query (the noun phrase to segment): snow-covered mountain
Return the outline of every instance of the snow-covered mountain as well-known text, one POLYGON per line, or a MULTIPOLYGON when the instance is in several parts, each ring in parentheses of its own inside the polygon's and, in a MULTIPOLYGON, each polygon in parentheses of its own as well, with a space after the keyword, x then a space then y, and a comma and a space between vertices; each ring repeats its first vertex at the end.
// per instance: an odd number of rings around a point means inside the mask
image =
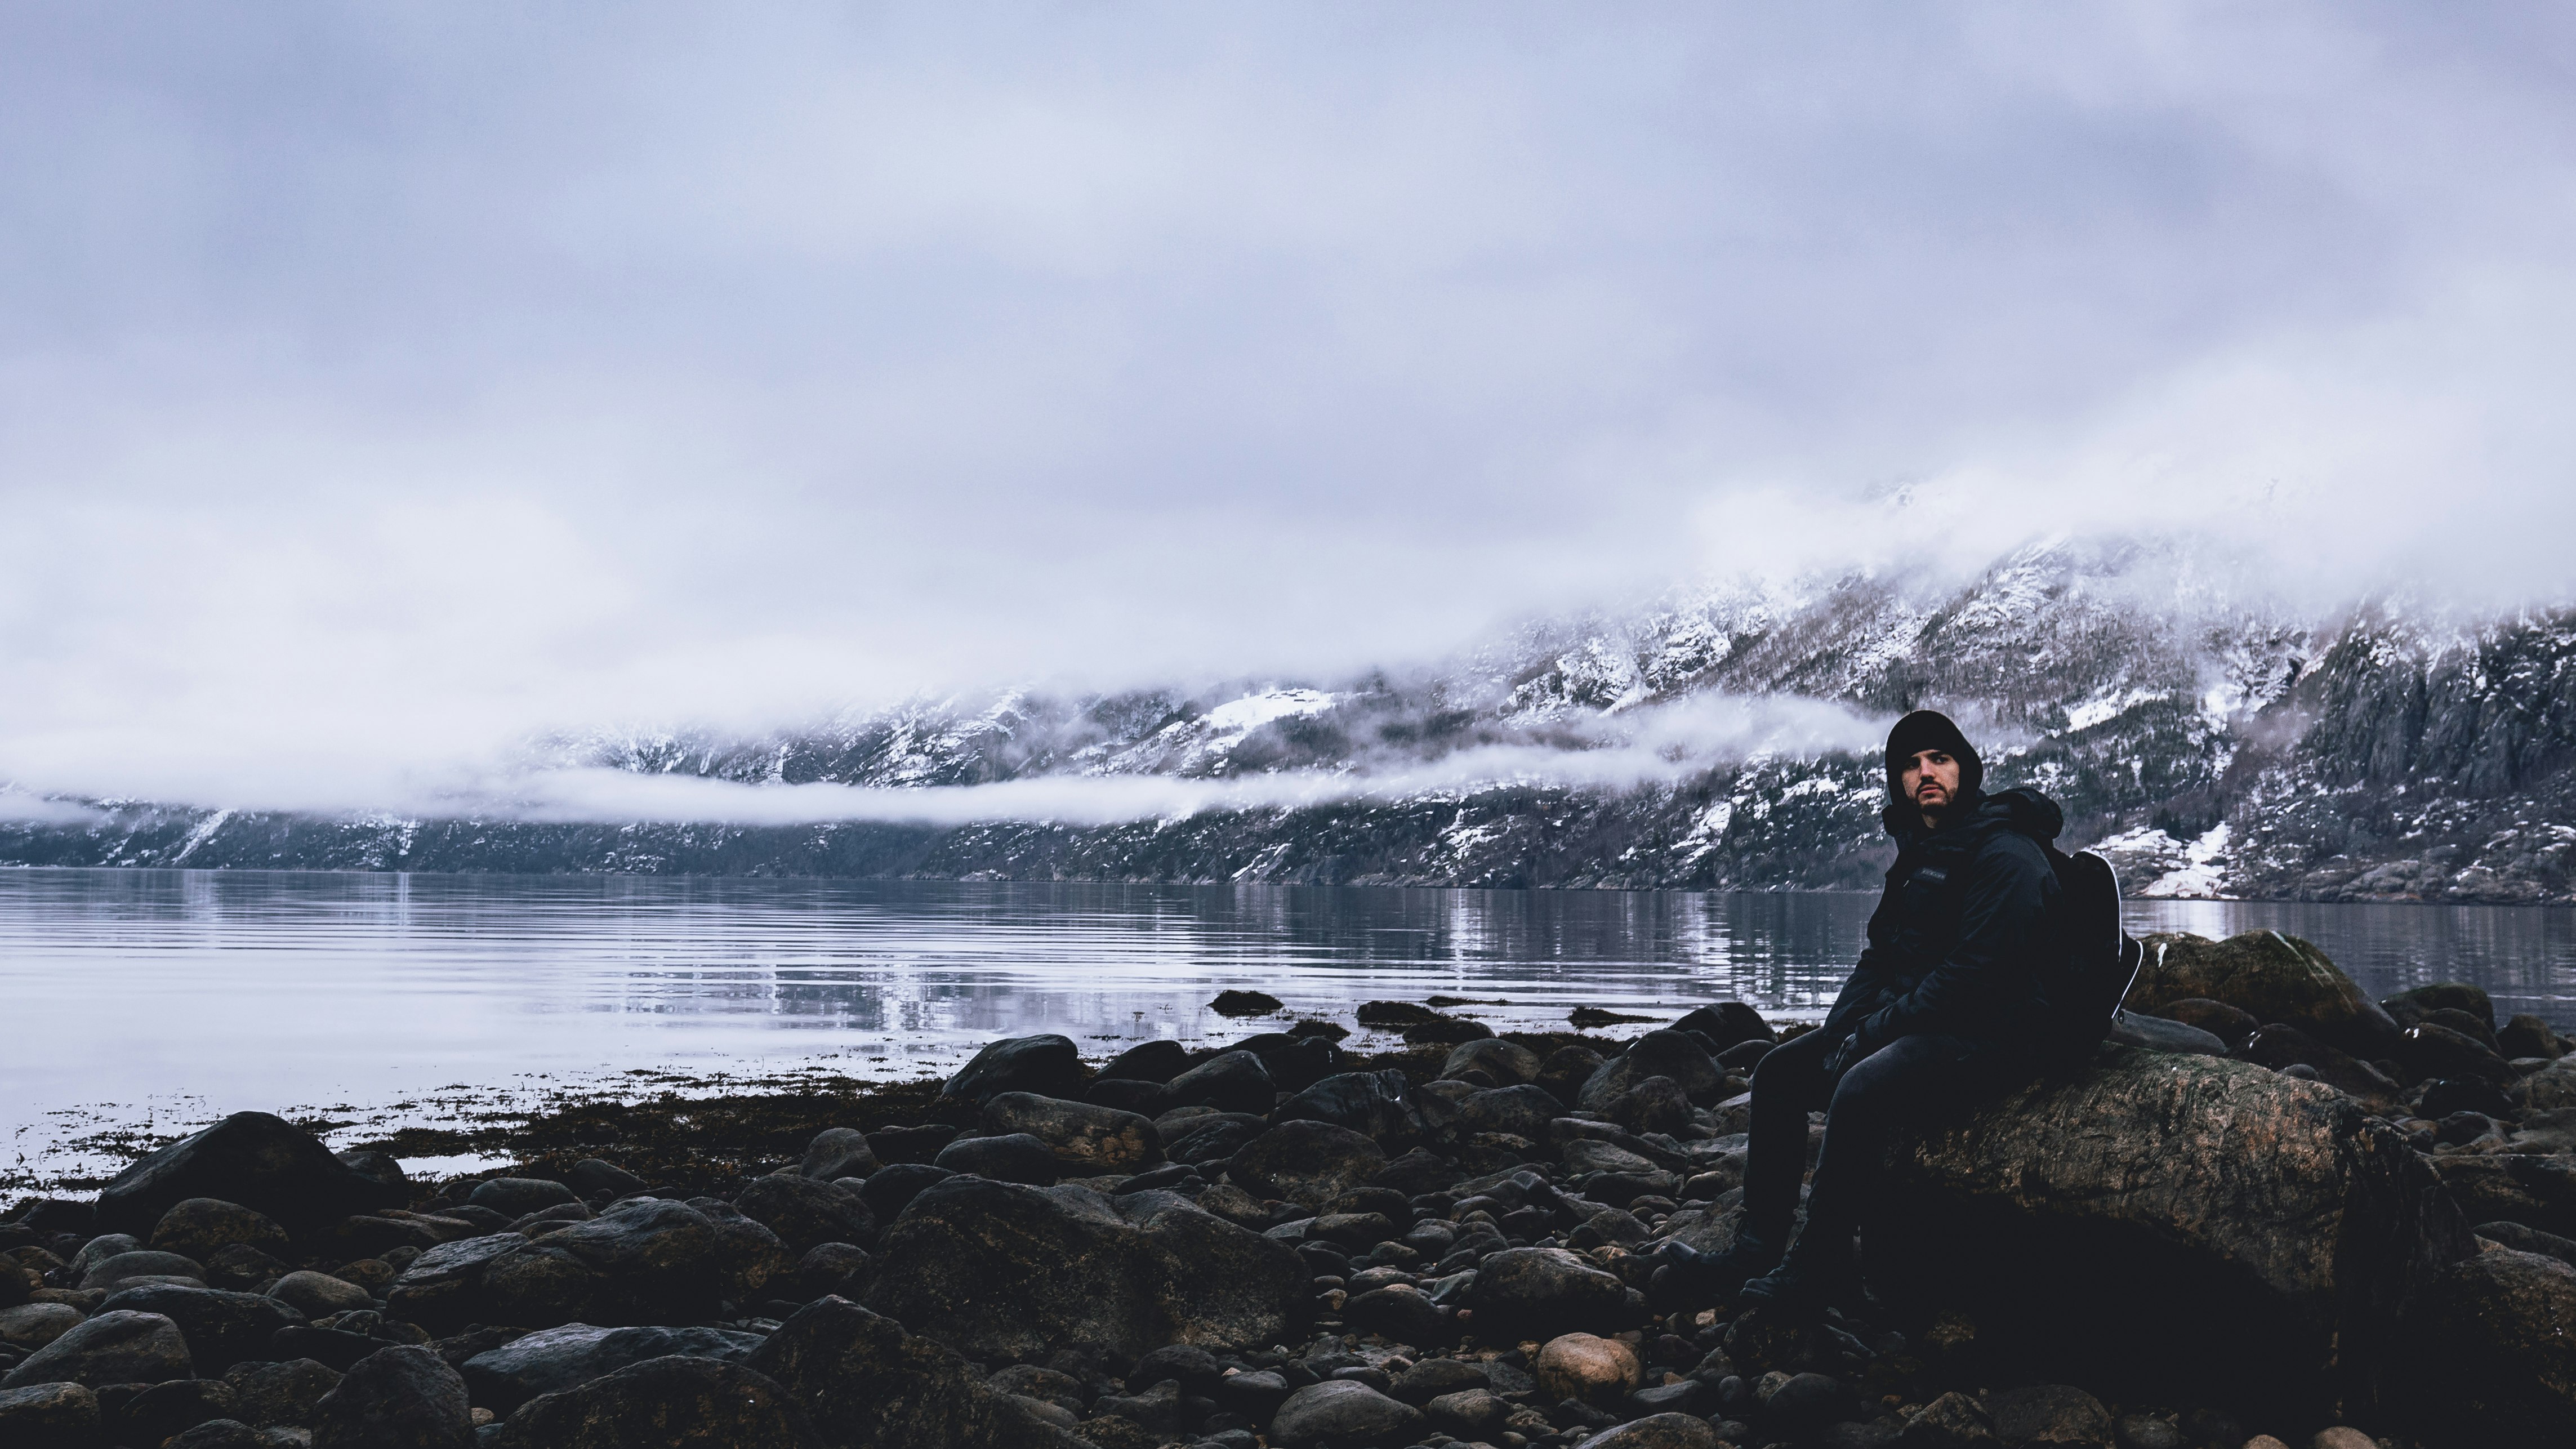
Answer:
POLYGON ((2071 843, 2095 843, 2136 892, 2343 899, 2569 900, 2576 811, 2576 609, 2463 622, 2383 603, 2320 619, 2244 602, 2174 553, 2136 545, 2051 545, 2019 550, 1966 584, 1867 572, 1804 585, 1685 590, 1628 613, 1542 621, 1450 663, 1405 672, 1077 697, 1011 689, 976 698, 923 699, 754 739, 678 733, 568 735, 535 742, 531 763, 781 786, 822 782, 887 789, 1136 775, 1219 781, 1276 775, 1353 782, 1306 805, 1200 809, 1118 824, 575 825, 503 818, 320 818, 123 804, 88 825, 0 826, 0 861, 43 863, 456 870, 580 870, 1543 886, 1784 888, 1870 886, 1886 860, 1880 767, 1868 741, 1890 715, 1925 704, 1952 710, 1987 747, 1993 782, 2038 784, 2067 805, 2071 843), (1745 730, 1704 706, 1731 700, 1797 704, 1834 727, 1745 730), (1602 757, 1665 762, 1624 779, 1529 769, 1529 760, 1602 757))

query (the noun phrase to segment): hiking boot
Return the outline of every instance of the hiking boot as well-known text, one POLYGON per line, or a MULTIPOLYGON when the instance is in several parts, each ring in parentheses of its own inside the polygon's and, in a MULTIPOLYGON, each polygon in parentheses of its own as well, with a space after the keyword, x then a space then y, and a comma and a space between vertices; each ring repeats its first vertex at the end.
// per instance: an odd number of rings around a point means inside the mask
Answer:
POLYGON ((1848 1304, 1860 1298, 1861 1285, 1849 1232, 1820 1235, 1812 1229, 1803 1232, 1784 1260, 1772 1271, 1743 1283, 1739 1295, 1748 1307, 1761 1307, 1779 1318, 1803 1322, 1820 1318, 1828 1307, 1848 1304))
POLYGON ((1690 1301, 1723 1302, 1734 1299, 1750 1280, 1776 1269, 1782 1259, 1784 1234, 1773 1235, 1739 1231, 1733 1244, 1722 1253, 1706 1256, 1679 1242, 1666 1243, 1655 1256, 1663 1264, 1654 1275, 1658 1291, 1677 1294, 1690 1301))

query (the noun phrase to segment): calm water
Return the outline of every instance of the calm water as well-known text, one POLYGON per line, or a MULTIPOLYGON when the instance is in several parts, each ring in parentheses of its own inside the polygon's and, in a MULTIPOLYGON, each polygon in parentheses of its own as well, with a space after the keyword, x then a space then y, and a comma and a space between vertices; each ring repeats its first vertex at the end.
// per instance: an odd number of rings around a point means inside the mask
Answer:
MULTIPOLYGON (((992 884, 594 877, 478 877, 246 872, 0 870, 0 1145, 0 1180, 44 1178, 93 1158, 78 1143, 103 1122, 173 1129, 239 1109, 328 1112, 372 1126, 451 1115, 570 1085, 658 1087, 652 1072, 773 1076, 805 1070, 904 1076, 943 1069, 991 1037, 1060 1030, 1101 1055, 1142 1037, 1222 1038, 1253 1029, 1204 1010, 1224 987, 1266 989, 1299 1013, 1341 1016, 1363 1000, 1447 994, 1508 1002, 1464 1009, 1500 1027, 1560 1023, 1573 1005, 1625 1006, 1664 1015, 1734 997, 1789 1015, 1820 1012, 1857 952, 1872 896, 992 884)), ((2504 1011, 2535 1011, 2563 1030, 2576 1023, 2576 910, 2480 907, 2139 902, 2131 926, 2215 935, 2268 927, 2313 939, 2376 995, 2438 978, 2481 982, 2504 1011)))

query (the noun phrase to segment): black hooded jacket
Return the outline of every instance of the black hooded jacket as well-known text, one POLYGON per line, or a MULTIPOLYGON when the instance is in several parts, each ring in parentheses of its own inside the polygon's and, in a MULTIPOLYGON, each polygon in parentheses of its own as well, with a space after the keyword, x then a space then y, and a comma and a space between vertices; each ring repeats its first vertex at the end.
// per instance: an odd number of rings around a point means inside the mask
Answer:
POLYGON ((1868 926, 1868 945, 1821 1029, 1857 1037, 1855 1057, 1908 1034, 1944 1033, 1989 1046, 2029 1050, 2040 1046, 2047 1011, 2041 974, 2060 886, 2042 843, 2054 839, 2064 823, 2060 807, 2036 790, 2014 789, 1988 796, 1970 787, 1935 830, 1926 830, 1912 804, 1892 804, 1882 818, 1901 848, 1868 926))

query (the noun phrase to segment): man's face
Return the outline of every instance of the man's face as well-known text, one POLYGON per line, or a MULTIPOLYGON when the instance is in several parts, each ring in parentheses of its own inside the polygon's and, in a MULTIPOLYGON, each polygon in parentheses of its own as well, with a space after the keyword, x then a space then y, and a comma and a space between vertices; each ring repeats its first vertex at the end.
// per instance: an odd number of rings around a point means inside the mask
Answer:
POLYGON ((1960 762, 1943 750, 1927 749, 1916 753, 1901 769, 1900 787, 1904 795, 1913 802, 1929 824, 1934 821, 1955 802, 1959 788, 1960 762))

